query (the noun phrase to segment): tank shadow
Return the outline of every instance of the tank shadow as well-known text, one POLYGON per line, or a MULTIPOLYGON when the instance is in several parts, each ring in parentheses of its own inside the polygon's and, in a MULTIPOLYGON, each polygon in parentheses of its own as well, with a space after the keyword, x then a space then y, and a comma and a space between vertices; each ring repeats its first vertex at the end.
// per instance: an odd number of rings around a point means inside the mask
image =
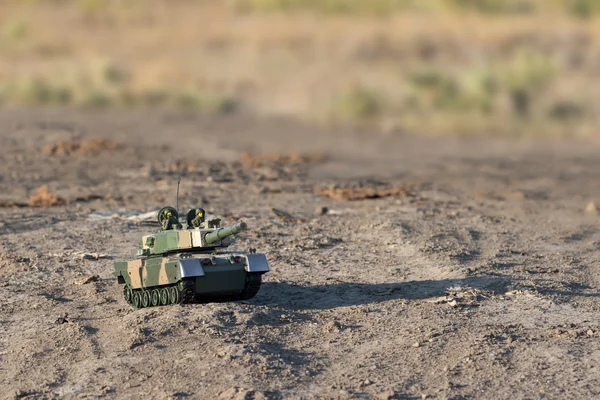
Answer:
POLYGON ((343 282, 320 285, 303 286, 288 282, 265 282, 261 291, 253 303, 257 305, 267 305, 279 307, 291 310, 319 310, 376 303, 398 299, 420 300, 445 296, 450 288, 461 286, 488 291, 500 295, 514 289, 531 289, 543 294, 550 294, 571 297, 575 296, 600 297, 600 293, 588 287, 574 288, 573 284, 568 285, 572 290, 557 290, 551 287, 549 280, 536 280, 532 286, 525 284, 519 278, 500 275, 478 276, 458 279, 431 280, 376 284, 343 282))

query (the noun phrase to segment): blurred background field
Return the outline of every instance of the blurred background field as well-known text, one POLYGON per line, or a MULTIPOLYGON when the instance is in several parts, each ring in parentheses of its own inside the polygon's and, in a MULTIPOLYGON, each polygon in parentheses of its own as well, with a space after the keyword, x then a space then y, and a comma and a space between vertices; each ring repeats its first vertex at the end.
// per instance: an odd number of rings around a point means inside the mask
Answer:
POLYGON ((161 108, 203 113, 249 113, 268 116, 284 116, 312 123, 413 134, 442 135, 560 136, 595 137, 600 126, 600 0, 200 0, 1 0, 0 5, 0 107, 161 108))

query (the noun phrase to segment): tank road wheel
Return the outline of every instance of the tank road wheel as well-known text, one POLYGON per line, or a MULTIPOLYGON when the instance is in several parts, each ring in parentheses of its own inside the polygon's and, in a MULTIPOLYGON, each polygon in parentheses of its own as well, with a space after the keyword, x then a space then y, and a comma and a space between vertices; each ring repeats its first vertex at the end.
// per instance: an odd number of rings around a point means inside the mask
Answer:
POLYGON ((123 295, 126 302, 131 305, 132 303, 132 290, 129 288, 125 286, 123 290, 123 295))
POLYGON ((181 299, 180 293, 177 287, 176 286, 172 286, 168 288, 169 292, 169 297, 168 295, 171 304, 176 304, 180 303, 181 299))
POLYGON ((261 287, 262 275, 261 273, 248 273, 247 278, 246 286, 242 292, 238 297, 239 300, 247 300, 255 297, 261 287))
POLYGON ((145 290, 141 292, 141 306, 145 308, 146 307, 148 307, 150 303, 150 299, 149 292, 145 290))
POLYGON ((150 302, 152 306, 158 306, 160 303, 159 289, 152 289, 150 292, 150 302))
POLYGON ((137 309, 141 308, 141 299, 140 292, 138 291, 133 291, 132 294, 132 306, 137 309))
POLYGON ((169 304, 170 297, 169 296, 169 288, 168 288, 164 287, 166 288, 161 288, 159 291, 159 297, 160 303, 161 305, 165 305, 169 304))

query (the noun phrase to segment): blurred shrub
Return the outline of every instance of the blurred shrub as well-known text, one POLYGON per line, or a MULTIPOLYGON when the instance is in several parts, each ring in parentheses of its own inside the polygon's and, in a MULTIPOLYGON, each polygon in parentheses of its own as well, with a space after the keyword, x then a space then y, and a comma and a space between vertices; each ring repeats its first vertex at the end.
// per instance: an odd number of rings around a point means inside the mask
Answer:
POLYGON ((240 10, 249 11, 281 11, 285 12, 302 11, 325 13, 378 14, 387 14, 393 12, 409 10, 438 11, 450 10, 463 11, 472 11, 491 14, 520 14, 556 10, 581 16, 589 17, 600 12, 600 1, 596 0, 459 0, 325 0, 232 0, 233 4, 240 10))
POLYGON ((239 104, 237 100, 232 97, 201 91, 184 91, 179 93, 175 93, 174 96, 175 105, 185 109, 210 112, 227 113, 233 112, 237 109, 239 104))
POLYGON ((41 79, 30 79, 20 81, 11 83, 0 89, 0 96, 5 103, 13 104, 32 105, 42 104, 55 105, 65 105, 70 103, 73 98, 73 93, 71 89, 63 85, 54 84, 41 79))
POLYGON ((124 88, 83 84, 79 81, 74 81, 70 83, 58 83, 39 78, 26 78, 0 87, 0 103, 4 104, 32 106, 32 105, 77 106, 91 108, 112 107, 116 106, 127 107, 159 107, 185 109, 198 112, 215 113, 230 113, 237 110, 239 106, 239 101, 233 97, 223 94, 185 89, 179 90, 175 88, 165 89, 152 89, 139 92, 134 92, 124 88))
POLYGON ((582 117, 586 112, 584 104, 571 100, 558 100, 553 104, 549 110, 548 115, 552 118, 558 120, 570 120, 582 117))
POLYGON ((488 113, 492 111, 495 95, 497 91, 497 83, 494 77, 484 71, 467 71, 457 78, 439 71, 430 70, 408 74, 407 79, 409 89, 405 101, 405 105, 411 108, 418 108, 422 110, 445 110, 457 112, 475 112, 488 113))
POLYGON ((536 11, 540 2, 535 0, 451 0, 446 2, 461 10, 473 10, 485 13, 508 13, 512 14, 521 13, 528 13, 536 11))
POLYGON ((28 35, 29 31, 29 25, 25 21, 18 19, 8 20, 0 27, 0 38, 6 41, 19 41, 23 39, 28 35))
POLYGON ((459 89, 458 84, 455 79, 438 71, 430 70, 408 74, 407 79, 409 85, 410 91, 407 99, 409 104, 421 108, 449 108, 456 104, 459 93, 459 89))
POLYGON ((521 51, 505 66, 502 72, 504 83, 508 89, 514 112, 523 117, 529 116, 532 102, 535 96, 545 89, 553 81, 558 71, 557 63, 551 58, 540 53, 536 53, 529 51, 521 51))
POLYGON ((360 85, 356 85, 335 98, 331 107, 331 115, 335 120, 354 123, 358 122, 362 122, 375 119, 383 115, 386 110, 387 104, 387 99, 382 92, 360 85))
POLYGON ((574 15, 585 18, 589 18, 596 14, 600 13, 600 0, 572 0, 570 10, 574 15))

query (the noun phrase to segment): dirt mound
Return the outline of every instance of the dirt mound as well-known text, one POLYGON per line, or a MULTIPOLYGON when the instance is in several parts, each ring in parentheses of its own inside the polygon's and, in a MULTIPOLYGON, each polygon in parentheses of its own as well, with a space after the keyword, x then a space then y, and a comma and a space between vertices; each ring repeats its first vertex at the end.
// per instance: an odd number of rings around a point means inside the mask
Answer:
POLYGON ((258 154, 244 153, 242 156, 242 162, 250 168, 256 168, 274 164, 311 164, 325 162, 328 158, 327 154, 323 153, 313 154, 303 154, 299 153, 283 154, 272 153, 258 154))
POLYGON ((405 198, 417 196, 414 185, 395 185, 395 186, 378 183, 367 183, 359 182, 352 184, 343 186, 335 185, 331 187, 323 188, 316 188, 316 194, 336 200, 352 200, 375 199, 391 196, 400 196, 405 198))
POLYGON ((53 144, 46 144, 42 149, 42 153, 49 155, 69 155, 73 153, 81 153, 85 154, 90 153, 98 153, 104 151, 116 150, 120 146, 114 141, 109 139, 97 138, 87 140, 67 142, 63 140, 53 144))
POLYGON ((65 199, 50 191, 48 185, 42 185, 31 195, 27 203, 30 207, 43 207, 43 208, 55 206, 60 206, 68 204, 65 199))

